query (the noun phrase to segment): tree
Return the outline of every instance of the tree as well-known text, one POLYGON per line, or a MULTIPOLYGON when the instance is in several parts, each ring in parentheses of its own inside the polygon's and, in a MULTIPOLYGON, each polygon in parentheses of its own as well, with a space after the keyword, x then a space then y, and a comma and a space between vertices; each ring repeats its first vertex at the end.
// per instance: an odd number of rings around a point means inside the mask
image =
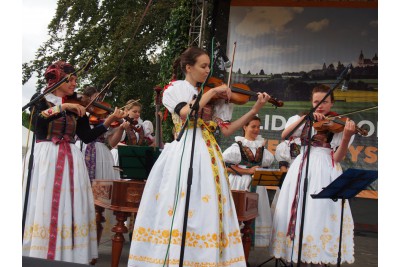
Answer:
MULTIPOLYGON (((60 0, 58 4, 55 15, 48 26, 50 38, 38 50, 34 60, 23 64, 23 83, 26 83, 35 71, 39 79, 36 90, 43 88, 44 83, 43 74, 45 69, 50 63, 60 59, 65 60, 78 67, 82 66, 91 56, 93 63, 88 73, 81 75, 80 86, 89 83, 100 88, 104 87, 112 78, 117 77, 111 86, 112 98, 106 99, 113 106, 121 106, 129 99, 141 99, 141 103, 145 106, 151 106, 153 90, 160 67, 160 62, 156 59, 145 55, 153 55, 163 44, 166 33, 164 27, 170 16, 172 9, 180 3, 172 0, 156 1, 146 9, 148 2, 143 0, 131 1, 106 1, 86 0, 66 1, 60 0)), ((144 116, 149 116, 152 110, 144 109, 144 116)))
POLYGON ((261 69, 259 75, 265 75, 264 71, 265 70, 261 69))
POLYGON ((59 0, 55 15, 48 26, 50 38, 38 48, 34 60, 23 63, 23 85, 36 73, 39 78, 36 86, 38 91, 44 86, 45 82, 43 76, 45 69, 50 63, 61 59, 69 62, 75 66, 80 67, 92 57, 92 66, 87 73, 81 73, 78 87, 90 84, 101 89, 115 77, 115 81, 111 84, 110 89, 112 96, 104 99, 113 106, 122 106, 130 99, 139 99, 144 107, 142 118, 154 118, 153 87, 158 84, 165 84, 171 76, 171 66, 174 58, 187 47, 192 1, 188 0, 177 1, 173 0, 153 1, 141 0, 132 1, 126 0, 108 0, 104 1, 90 0, 77 0, 73 1, 59 0))

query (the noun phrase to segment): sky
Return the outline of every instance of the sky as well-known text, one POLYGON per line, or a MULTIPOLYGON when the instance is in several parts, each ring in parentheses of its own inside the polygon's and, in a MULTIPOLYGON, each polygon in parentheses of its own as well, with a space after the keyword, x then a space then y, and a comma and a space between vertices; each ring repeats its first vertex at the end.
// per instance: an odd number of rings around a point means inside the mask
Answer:
MULTIPOLYGON (((22 62, 28 62, 34 59, 37 50, 48 38, 47 27, 51 20, 54 16, 57 5, 57 0, 23 0, 22 11, 22 62)), ((22 88, 22 105, 27 104, 30 100, 31 96, 35 93, 36 87, 36 76, 30 79, 22 88)))
POLYGON ((235 62, 233 70, 237 71, 240 67, 242 74, 250 71, 253 75, 263 69, 266 74, 273 73, 308 71, 315 69, 321 69, 325 62, 327 66, 332 63, 337 66, 338 61, 346 65, 351 64, 355 65, 362 49, 365 58, 372 59, 376 53, 379 59, 378 48, 378 10, 363 8, 332 8, 310 7, 275 7, 263 6, 251 7, 235 6, 230 9, 227 55, 232 55, 233 44, 236 40, 235 62))
MULTIPOLYGON (((2 263, 20 255, 21 245, 19 236, 21 232, 19 220, 21 213, 20 207, 22 206, 20 190, 21 186, 21 145, 20 107, 13 102, 26 104, 35 91, 34 83, 23 86, 22 90, 18 89, 22 79, 22 63, 34 59, 34 54, 37 49, 47 38, 47 26, 54 14, 57 0, 24 0, 22 1, 8 1, 0 17, 2 32, 2 62, 1 66, 3 82, 2 95, 3 103, 0 107, 2 118, 2 129, 0 137, 2 141, 2 156, 0 160, 3 180, 7 182, 1 187, 0 200, 3 204, 3 213, 9 219, 1 221, 0 226, 3 231, 3 240, 9 240, 5 242, 1 242, 0 249, 7 252, 7 257, 3 257, 2 263)), ((396 253, 395 236, 398 232, 389 229, 397 229, 398 214, 393 211, 400 186, 397 177, 394 151, 389 148, 398 143, 390 133, 396 134, 393 124, 393 116, 399 112, 395 110, 399 102, 399 96, 397 82, 398 72, 395 64, 399 62, 398 49, 400 45, 397 35, 398 10, 394 2, 387 0, 379 0, 379 54, 379 85, 380 89, 379 100, 380 105, 379 114, 380 137, 379 144, 379 170, 380 174, 379 191, 379 247, 384 249, 379 250, 379 264, 391 262, 396 253)), ((308 28, 329 27, 334 27, 331 21, 327 22, 322 18, 314 20, 319 23, 310 24, 308 28)), ((368 50, 357 45, 351 55, 355 53, 357 57, 362 48, 366 57, 372 57, 375 49, 368 50)), ((347 17, 342 20, 341 26, 344 32, 357 20, 347 17)), ((347 46, 352 47, 354 40, 352 36, 338 40, 347 46)), ((292 18, 298 18, 303 14, 293 11, 292 18)), ((278 47, 265 44, 264 48, 276 48, 278 47)), ((292 21, 283 23, 285 29, 292 21)), ((298 25, 291 25, 291 29, 295 30, 298 25)), ((296 57, 301 61, 302 57, 299 53, 296 57)), ((239 44, 239 55, 242 44, 239 44)), ((330 49, 324 46, 319 49, 330 49)), ((347 57, 339 60, 347 61, 347 57)), ((275 31, 282 29, 278 27, 275 31)), ((269 55, 271 50, 267 49, 269 55)))

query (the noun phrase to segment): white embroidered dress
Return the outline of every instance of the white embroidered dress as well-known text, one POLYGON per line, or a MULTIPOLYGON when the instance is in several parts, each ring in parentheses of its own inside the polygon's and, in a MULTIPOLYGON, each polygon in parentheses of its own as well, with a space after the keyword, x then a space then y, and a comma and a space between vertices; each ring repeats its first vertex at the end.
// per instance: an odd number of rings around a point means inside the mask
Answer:
MULTIPOLYGON (((62 175, 62 177, 58 207, 57 230, 56 237, 50 237, 53 191, 58 155, 61 146, 48 141, 36 143, 34 149, 34 158, 32 174, 30 184, 28 204, 22 248, 22 256, 48 259, 49 240, 56 240, 54 251, 54 260, 87 264, 93 259, 98 257, 96 226, 93 196, 88 174, 83 155, 77 146, 72 143, 67 144, 70 148, 73 161, 73 178, 69 174, 69 162, 66 158, 62 175), (73 180, 74 189, 73 200, 70 192, 71 188, 70 179, 73 180), (72 224, 75 228, 72 234, 72 224)), ((61 104, 61 98, 49 93, 45 98, 56 106, 61 104)), ((28 171, 28 164, 26 164, 24 173, 22 202, 24 204, 28 171)), ((29 149, 27 157, 31 154, 29 149)))
MULTIPOLYGON (((271 211, 267 191, 264 186, 256 186, 256 192, 259 196, 258 207, 258 215, 255 221, 255 247, 264 247, 268 246, 272 227, 271 211)), ((229 175, 229 179, 231 190, 244 190, 249 191, 252 179, 252 176, 244 174, 242 175, 231 173, 229 175)), ((241 152, 238 144, 234 143, 223 152, 223 158, 226 163, 237 164, 242 162, 241 152)), ((259 135, 256 140, 252 141, 240 136, 235 137, 236 142, 241 141, 242 145, 249 148, 254 156, 257 149, 263 146, 264 139, 259 135)), ((268 167, 274 162, 274 155, 266 149, 264 149, 262 161, 260 163, 260 167, 268 167)), ((247 165, 237 165, 242 168, 247 168, 247 165)))
MULTIPOLYGON (((329 148, 311 146, 308 175, 308 185, 305 216, 304 221, 303 240, 301 260, 303 262, 318 264, 337 264, 337 259, 340 227, 341 205, 341 199, 336 202, 329 199, 315 199, 311 198, 310 194, 316 194, 342 174, 342 169, 340 163, 333 163, 332 152, 339 146, 343 133, 334 134, 330 144, 333 149, 329 148)), ((298 254, 299 234, 302 208, 304 177, 306 166, 306 161, 303 165, 303 175, 300 182, 299 195, 299 200, 296 221, 294 242, 287 236, 289 220, 290 220, 292 203, 295 195, 297 180, 304 152, 304 147, 302 147, 301 152, 291 164, 282 186, 280 192, 273 218, 273 228, 270 245, 270 254, 276 258, 282 258, 290 261, 297 262, 298 254)), ((350 207, 346 200, 344 212, 341 256, 342 262, 354 263, 354 225, 350 207)), ((297 133, 300 133, 304 126, 304 124, 298 129, 297 133)), ((349 144, 351 145, 354 135, 349 144)))
MULTIPOLYGON (((184 256, 184 266, 223 266, 242 267, 246 266, 237 216, 227 179, 227 173, 222 160, 220 149, 213 136, 207 129, 217 125, 212 122, 208 123, 200 120, 196 131, 193 164, 193 178, 191 189, 184 256)), ((166 146, 151 170, 142 198, 134 228, 129 256, 128 266, 132 267, 159 266, 178 266, 180 258, 182 231, 187 190, 187 181, 191 155, 191 149, 193 134, 192 124, 179 141, 174 141, 166 146)), ((168 109, 172 113, 178 103, 191 101, 197 92, 196 88, 186 81, 177 81, 164 92, 163 103, 168 109)), ((231 116, 231 105, 223 105, 227 108, 214 109, 214 115, 224 120, 229 119, 225 116, 231 116)), ((177 114, 173 114, 174 121, 178 124, 179 120, 177 114)))

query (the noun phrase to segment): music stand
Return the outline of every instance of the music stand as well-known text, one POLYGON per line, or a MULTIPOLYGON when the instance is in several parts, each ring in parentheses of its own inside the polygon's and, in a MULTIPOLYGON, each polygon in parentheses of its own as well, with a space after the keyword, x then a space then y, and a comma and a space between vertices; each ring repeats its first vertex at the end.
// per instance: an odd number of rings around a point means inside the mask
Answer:
MULTIPOLYGON (((283 172, 278 169, 271 169, 259 168, 255 170, 252 181, 252 186, 278 186, 280 189, 282 184, 287 173, 288 172, 283 172)), ((275 266, 278 266, 278 261, 280 261, 283 266, 287 266, 283 261, 282 259, 275 259, 275 266)), ((259 267, 265 264, 274 259, 274 257, 271 257, 271 258, 267 260, 256 267, 259 267)))
POLYGON ((342 199, 341 212, 340 230, 339 243, 339 248, 337 262, 337 266, 340 266, 341 262, 341 246, 342 238, 343 216, 344 204, 346 199, 349 199, 354 197, 365 188, 373 182, 378 178, 378 171, 370 170, 348 169, 320 192, 321 193, 315 194, 311 194, 310 196, 315 199, 324 199, 329 198, 336 202, 338 199, 342 199))
POLYGON ((161 153, 159 149, 155 147, 127 145, 128 146, 118 146, 118 151, 120 174, 122 179, 144 180, 147 179, 150 172, 155 162, 160 154, 161 153))
POLYGON ((271 169, 257 168, 254 173, 252 182, 251 186, 279 186, 280 189, 287 172, 283 172, 278 169, 271 169))

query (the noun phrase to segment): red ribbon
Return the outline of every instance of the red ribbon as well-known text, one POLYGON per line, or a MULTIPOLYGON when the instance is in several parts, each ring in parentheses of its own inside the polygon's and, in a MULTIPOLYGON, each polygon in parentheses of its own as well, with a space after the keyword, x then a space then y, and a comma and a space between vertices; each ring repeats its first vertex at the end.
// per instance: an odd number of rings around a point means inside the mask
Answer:
POLYGON ((71 206, 72 210, 72 233, 71 231, 72 239, 72 247, 74 243, 74 184, 73 180, 74 176, 73 167, 73 159, 69 141, 71 139, 65 135, 61 138, 53 137, 51 141, 55 144, 59 145, 58 155, 54 180, 52 201, 51 206, 51 213, 49 235, 49 244, 48 248, 47 259, 55 260, 57 237, 58 218, 59 208, 59 203, 61 192, 65 160, 67 157, 68 161, 69 169, 70 191, 72 202, 71 206))
MULTIPOLYGON (((168 89, 172 84, 172 83, 176 81, 176 79, 172 79, 168 84, 164 86, 163 91, 164 94, 164 91, 168 89)), ((163 117, 163 121, 167 121, 166 120, 168 116, 168 109, 165 109, 163 117)))

